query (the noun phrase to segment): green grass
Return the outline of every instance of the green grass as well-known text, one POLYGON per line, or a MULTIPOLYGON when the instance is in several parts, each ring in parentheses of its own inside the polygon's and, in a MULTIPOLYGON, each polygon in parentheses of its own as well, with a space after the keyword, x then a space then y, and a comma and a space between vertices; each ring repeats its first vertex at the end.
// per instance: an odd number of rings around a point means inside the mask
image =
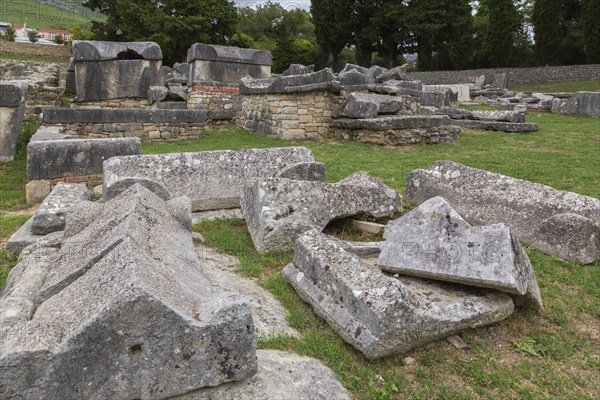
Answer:
POLYGON ((65 64, 69 62, 69 57, 46 57, 30 55, 19 55, 10 53, 6 53, 0 52, 0 59, 4 61, 6 60, 25 61, 32 61, 46 63, 60 63, 65 64))
POLYGON ((600 90, 600 80, 590 80, 588 81, 565 82, 531 85, 527 85, 511 87, 510 90, 516 91, 539 92, 566 92, 589 91, 596 91, 600 90))
POLYGON ((92 19, 98 18, 98 16, 90 11, 81 7, 76 7, 74 12, 61 9, 55 6, 47 4, 34 0, 16 0, 14 1, 3 1, 0 7, 0 21, 22 25, 27 17, 27 26, 30 28, 50 28, 63 29, 81 25, 88 25, 92 19))
MULTIPOLYGON (((535 269, 545 305, 545 311, 520 310, 503 322, 488 327, 465 331, 460 336, 469 345, 469 350, 458 350, 442 340, 408 353, 370 362, 345 342, 303 302, 282 276, 281 269, 294 257, 291 252, 260 255, 255 251, 244 222, 232 218, 197 224, 193 229, 202 233, 208 245, 240 259, 239 272, 253 279, 276 296, 289 313, 288 322, 303 335, 299 338, 258 339, 259 347, 281 349, 318 358, 331 368, 356 399, 597 399, 600 395, 600 264, 585 266, 551 257, 533 249, 526 250, 535 269), (406 356, 415 359, 413 364, 404 364, 406 356)), ((459 141, 450 145, 432 145, 402 148, 385 148, 333 139, 286 142, 228 127, 210 129, 205 137, 195 141, 164 144, 143 144, 143 154, 191 151, 304 145, 311 149, 317 160, 327 163, 327 181, 336 181, 359 170, 365 170, 403 192, 407 174, 416 168, 426 168, 436 160, 447 159, 598 198, 600 194, 600 124, 598 119, 529 112, 528 121, 540 123, 540 130, 536 133, 520 135, 469 130, 463 133, 459 141)), ((22 153, 0 170, 0 193, 8 191, 1 208, 4 227, 0 234, 4 240, 27 217, 17 215, 24 206, 23 188, 24 158, 22 153)), ((17 260, 0 259, 0 282, 17 260)))

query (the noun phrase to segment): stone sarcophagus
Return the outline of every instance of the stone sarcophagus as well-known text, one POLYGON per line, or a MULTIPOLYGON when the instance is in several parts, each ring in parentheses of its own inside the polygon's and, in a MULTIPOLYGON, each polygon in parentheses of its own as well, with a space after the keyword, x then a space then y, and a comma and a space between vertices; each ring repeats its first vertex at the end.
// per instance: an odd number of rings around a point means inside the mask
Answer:
POLYGON ((261 79, 269 77, 271 74, 272 59, 270 51, 213 45, 196 43, 188 51, 187 58, 187 62, 191 64, 188 86, 198 85, 207 86, 211 86, 215 83, 219 83, 232 84, 237 86, 242 78, 246 76, 251 76, 252 78, 261 79))
POLYGON ((97 101, 126 98, 146 98, 149 86, 162 86, 162 52, 158 44, 151 42, 116 42, 94 41, 74 41, 73 46, 73 54, 77 95, 76 102, 97 101))

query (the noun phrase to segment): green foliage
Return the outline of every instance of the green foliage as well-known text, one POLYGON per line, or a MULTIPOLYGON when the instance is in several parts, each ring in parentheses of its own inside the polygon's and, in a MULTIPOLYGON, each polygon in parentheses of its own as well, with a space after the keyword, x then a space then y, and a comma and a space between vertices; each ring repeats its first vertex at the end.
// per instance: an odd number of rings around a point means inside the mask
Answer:
POLYGON ((16 38, 16 31, 12 25, 9 25, 5 30, 6 34, 5 35, 8 41, 12 41, 14 42, 16 38))
POLYGON ((226 44, 227 38, 233 36, 238 18, 237 11, 233 3, 225 0, 88 0, 83 5, 93 10, 102 12, 108 19, 104 22, 92 21, 92 30, 95 34, 96 39, 119 41, 153 41, 159 44, 163 52, 163 57, 165 64, 170 65, 184 60, 188 50, 192 44, 197 43, 226 44))
POLYGON ((55 43, 59 44, 63 44, 65 43, 64 38, 62 34, 58 33, 55 37, 55 43))
POLYGON ((29 40, 31 43, 35 43, 38 42, 39 38, 38 37, 39 32, 36 30, 28 30, 27 32, 27 36, 29 40))
POLYGON ((538 345, 536 341, 529 337, 524 337, 511 341, 511 343, 516 350, 520 353, 524 355, 535 356, 540 356, 538 349, 538 345))
POLYGON ((94 37, 94 33, 88 29, 82 26, 78 25, 71 28, 70 29, 70 33, 71 35, 70 40, 92 40, 94 37))
POLYGON ((585 49, 588 63, 600 63, 600 1, 596 0, 582 0, 583 16, 583 25, 585 49))
POLYGON ((534 27, 536 55, 539 61, 543 64, 555 65, 559 63, 559 51, 562 35, 562 31, 560 25, 560 0, 536 0, 534 4, 532 20, 534 27))
POLYGON ((517 33, 521 27, 522 18, 512 0, 488 0, 489 20, 489 24, 485 41, 486 51, 488 59, 493 67, 502 67, 512 65, 513 61, 514 45, 516 41, 517 33))
POLYGON ((336 67, 339 54, 346 46, 350 41, 353 30, 353 19, 354 5, 352 1, 344 0, 312 0, 310 8, 314 23, 317 41, 320 46, 327 54, 327 65, 331 67, 336 67))
POLYGON ((2 0, 0 3, 0 20, 14 24, 23 24, 27 17, 27 28, 45 28, 68 29, 74 26, 82 24, 89 24, 92 19, 99 19, 99 16, 90 12, 79 5, 72 4, 63 9, 56 6, 65 0, 54 0, 54 5, 48 0, 2 0))
POLYGON ((235 47, 242 48, 253 48, 255 47, 255 43, 253 38, 248 35, 244 33, 235 33, 231 38, 228 43, 228 45, 235 47))

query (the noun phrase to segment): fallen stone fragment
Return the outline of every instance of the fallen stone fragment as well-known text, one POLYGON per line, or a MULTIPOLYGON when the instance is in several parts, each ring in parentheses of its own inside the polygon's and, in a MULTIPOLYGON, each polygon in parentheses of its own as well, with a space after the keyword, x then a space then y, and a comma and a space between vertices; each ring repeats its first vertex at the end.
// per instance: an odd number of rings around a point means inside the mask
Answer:
POLYGON ((76 184, 59 182, 45 199, 34 214, 31 227, 31 232, 35 235, 45 235, 49 233, 64 230, 66 216, 74 205, 82 201, 91 200, 91 194, 85 183, 76 184))
POLYGON ((493 290, 481 289, 402 276, 398 278, 389 277, 342 248, 333 240, 317 231, 313 230, 300 236, 296 244, 294 262, 285 267, 283 274, 303 299, 311 304, 316 313, 322 317, 339 333, 342 338, 370 359, 374 359, 397 353, 403 353, 465 329, 490 324, 508 317, 514 310, 513 302, 506 294, 493 290))
POLYGON ((569 99, 564 101, 559 99, 554 99, 551 108, 553 113, 558 113, 570 115, 576 115, 589 116, 599 118, 600 116, 600 92, 577 92, 569 99))
POLYGON ((351 398, 348 392, 339 382, 332 371, 316 359, 301 356, 276 350, 257 350, 258 372, 251 378, 238 382, 225 384, 210 388, 206 388, 177 397, 172 400, 281 400, 285 399, 302 400, 350 400, 351 398))
POLYGON ((12 256, 19 255, 26 247, 31 245, 37 242, 45 237, 45 235, 36 235, 31 232, 33 217, 32 217, 15 232, 8 240, 5 248, 7 255, 12 256))
POLYGON ((473 118, 477 120, 490 121, 495 121, 515 123, 525 123, 525 113, 521 112, 511 111, 494 111, 480 110, 476 110, 471 112, 473 118))
POLYGON ((393 114, 399 112, 402 108, 403 102, 400 97, 385 95, 358 93, 351 93, 346 100, 341 109, 340 115, 350 118, 374 118, 380 114, 393 114))
MULTIPOLYGON (((126 178, 141 178, 153 180, 163 185, 169 194, 173 197, 185 195, 191 199, 193 211, 216 210, 230 208, 238 208, 240 204, 240 196, 244 186, 261 178, 272 177, 289 167, 304 163, 313 163, 314 159, 311 151, 304 147, 286 147, 282 148, 213 151, 190 153, 179 153, 125 157, 114 157, 104 163, 104 194, 109 193, 112 186, 126 178)), ((294 178, 314 179, 313 169, 298 168, 294 174, 294 178), (308 175, 304 177, 300 176, 300 171, 307 171, 308 175)))
POLYGON ((249 302, 238 294, 214 288, 202 273, 202 265, 194 250, 191 237, 189 199, 182 197, 166 202, 141 185, 135 185, 103 207, 102 214, 78 234, 63 240, 60 250, 41 253, 29 266, 17 267, 8 279, 10 287, 0 300, 0 315, 10 314, 12 323, 0 326, 3 342, 0 351, 0 399, 23 399, 38 398, 59 399, 79 398, 92 399, 125 398, 165 399, 201 388, 251 377, 257 371, 255 334, 249 302))
POLYGON ((441 196, 471 225, 488 225, 498 223, 505 223, 521 242, 561 258, 588 264, 600 259, 600 200, 570 192, 557 190, 545 185, 473 168, 449 161, 438 161, 426 170, 415 170, 407 177, 406 197, 412 204, 419 204, 433 197, 441 196))
POLYGON ((385 241, 377 266, 388 272, 452 282, 468 285, 496 289, 511 294, 518 305, 532 304, 543 308, 541 296, 534 271, 528 257, 516 238, 505 224, 472 227, 440 196, 428 200, 402 217, 387 224, 384 235, 385 241))
POLYGON ((282 74, 282 76, 299 75, 310 74, 315 72, 314 69, 314 65, 305 66, 301 64, 291 64, 282 74))
POLYGON ((286 317, 288 313, 274 296, 251 279, 234 272, 239 266, 239 261, 234 257, 219 253, 205 246, 198 246, 196 251, 202 263, 204 274, 213 286, 226 290, 233 290, 247 297, 250 302, 257 337, 272 338, 282 336, 300 337, 299 332, 289 326, 286 317))
POLYGON ((298 235, 308 230, 315 228, 322 231, 330 221, 363 213, 371 215, 377 218, 391 216, 395 209, 401 205, 401 197, 394 191, 363 172, 359 172, 337 183, 314 182, 276 178, 260 180, 244 189, 241 201, 242 211, 256 249, 261 253, 292 249, 298 235))
POLYGON ((300 163, 287 167, 286 167, 277 173, 276 177, 281 178, 294 179, 298 180, 319 181, 325 181, 325 171, 326 167, 324 163, 310 162, 303 162, 305 163, 300 163))
POLYGON ((149 104, 151 104, 163 101, 167 97, 169 93, 169 89, 167 87, 163 86, 150 86, 148 92, 148 100, 149 104))
POLYGON ((480 129, 498 131, 502 131, 512 133, 534 132, 538 130, 539 128, 538 124, 534 123, 515 123, 496 121, 475 120, 459 119, 457 120, 453 120, 453 124, 457 125, 464 128, 480 129))

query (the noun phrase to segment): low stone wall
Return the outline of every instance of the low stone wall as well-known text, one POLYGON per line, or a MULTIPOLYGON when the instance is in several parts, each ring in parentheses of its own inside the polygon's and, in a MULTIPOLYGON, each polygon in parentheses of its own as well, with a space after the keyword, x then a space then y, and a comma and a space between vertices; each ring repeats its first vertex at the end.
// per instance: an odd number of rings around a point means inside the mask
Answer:
POLYGON ((31 43, 21 43, 4 41, 0 41, 0 52, 9 54, 33 56, 65 58, 66 62, 71 55, 71 46, 57 46, 43 45, 31 43))
POLYGON ((448 126, 442 126, 423 128, 381 131, 383 130, 348 130, 340 128, 331 128, 331 134, 342 138, 346 140, 356 141, 384 146, 403 146, 427 144, 442 143, 452 143, 457 139, 461 131, 459 127, 450 125, 448 126))
POLYGON ((191 90, 188 96, 188 109, 194 109, 212 111, 230 111, 232 118, 241 111, 241 104, 239 87, 225 86, 221 87, 194 85, 191 90))
POLYGON ((344 98, 325 90, 276 94, 261 94, 243 95, 241 101, 241 112, 238 124, 246 129, 260 134, 273 135, 283 139, 301 139, 322 137, 327 134, 333 116, 338 110, 344 98))
POLYGON ((94 123, 87 123, 65 124, 65 133, 69 136, 88 139, 103 138, 139 137, 143 142, 157 143, 184 140, 191 140, 200 138, 204 133, 204 122, 192 123, 184 122, 182 123, 106 123, 102 124, 94 123))
POLYGON ((131 98, 127 99, 114 99, 102 101, 72 102, 69 108, 80 109, 94 109, 98 108, 121 109, 151 109, 152 107, 149 103, 147 99, 136 99, 131 98))
POLYGON ((600 79, 600 64, 590 64, 588 65, 578 65, 523 68, 507 68, 454 71, 442 71, 412 72, 407 74, 412 79, 417 79, 428 85, 445 84, 474 83, 476 78, 482 75, 486 75, 486 83, 493 82, 496 74, 507 73, 507 87, 523 85, 552 83, 553 82, 566 82, 588 80, 596 80, 600 79))

